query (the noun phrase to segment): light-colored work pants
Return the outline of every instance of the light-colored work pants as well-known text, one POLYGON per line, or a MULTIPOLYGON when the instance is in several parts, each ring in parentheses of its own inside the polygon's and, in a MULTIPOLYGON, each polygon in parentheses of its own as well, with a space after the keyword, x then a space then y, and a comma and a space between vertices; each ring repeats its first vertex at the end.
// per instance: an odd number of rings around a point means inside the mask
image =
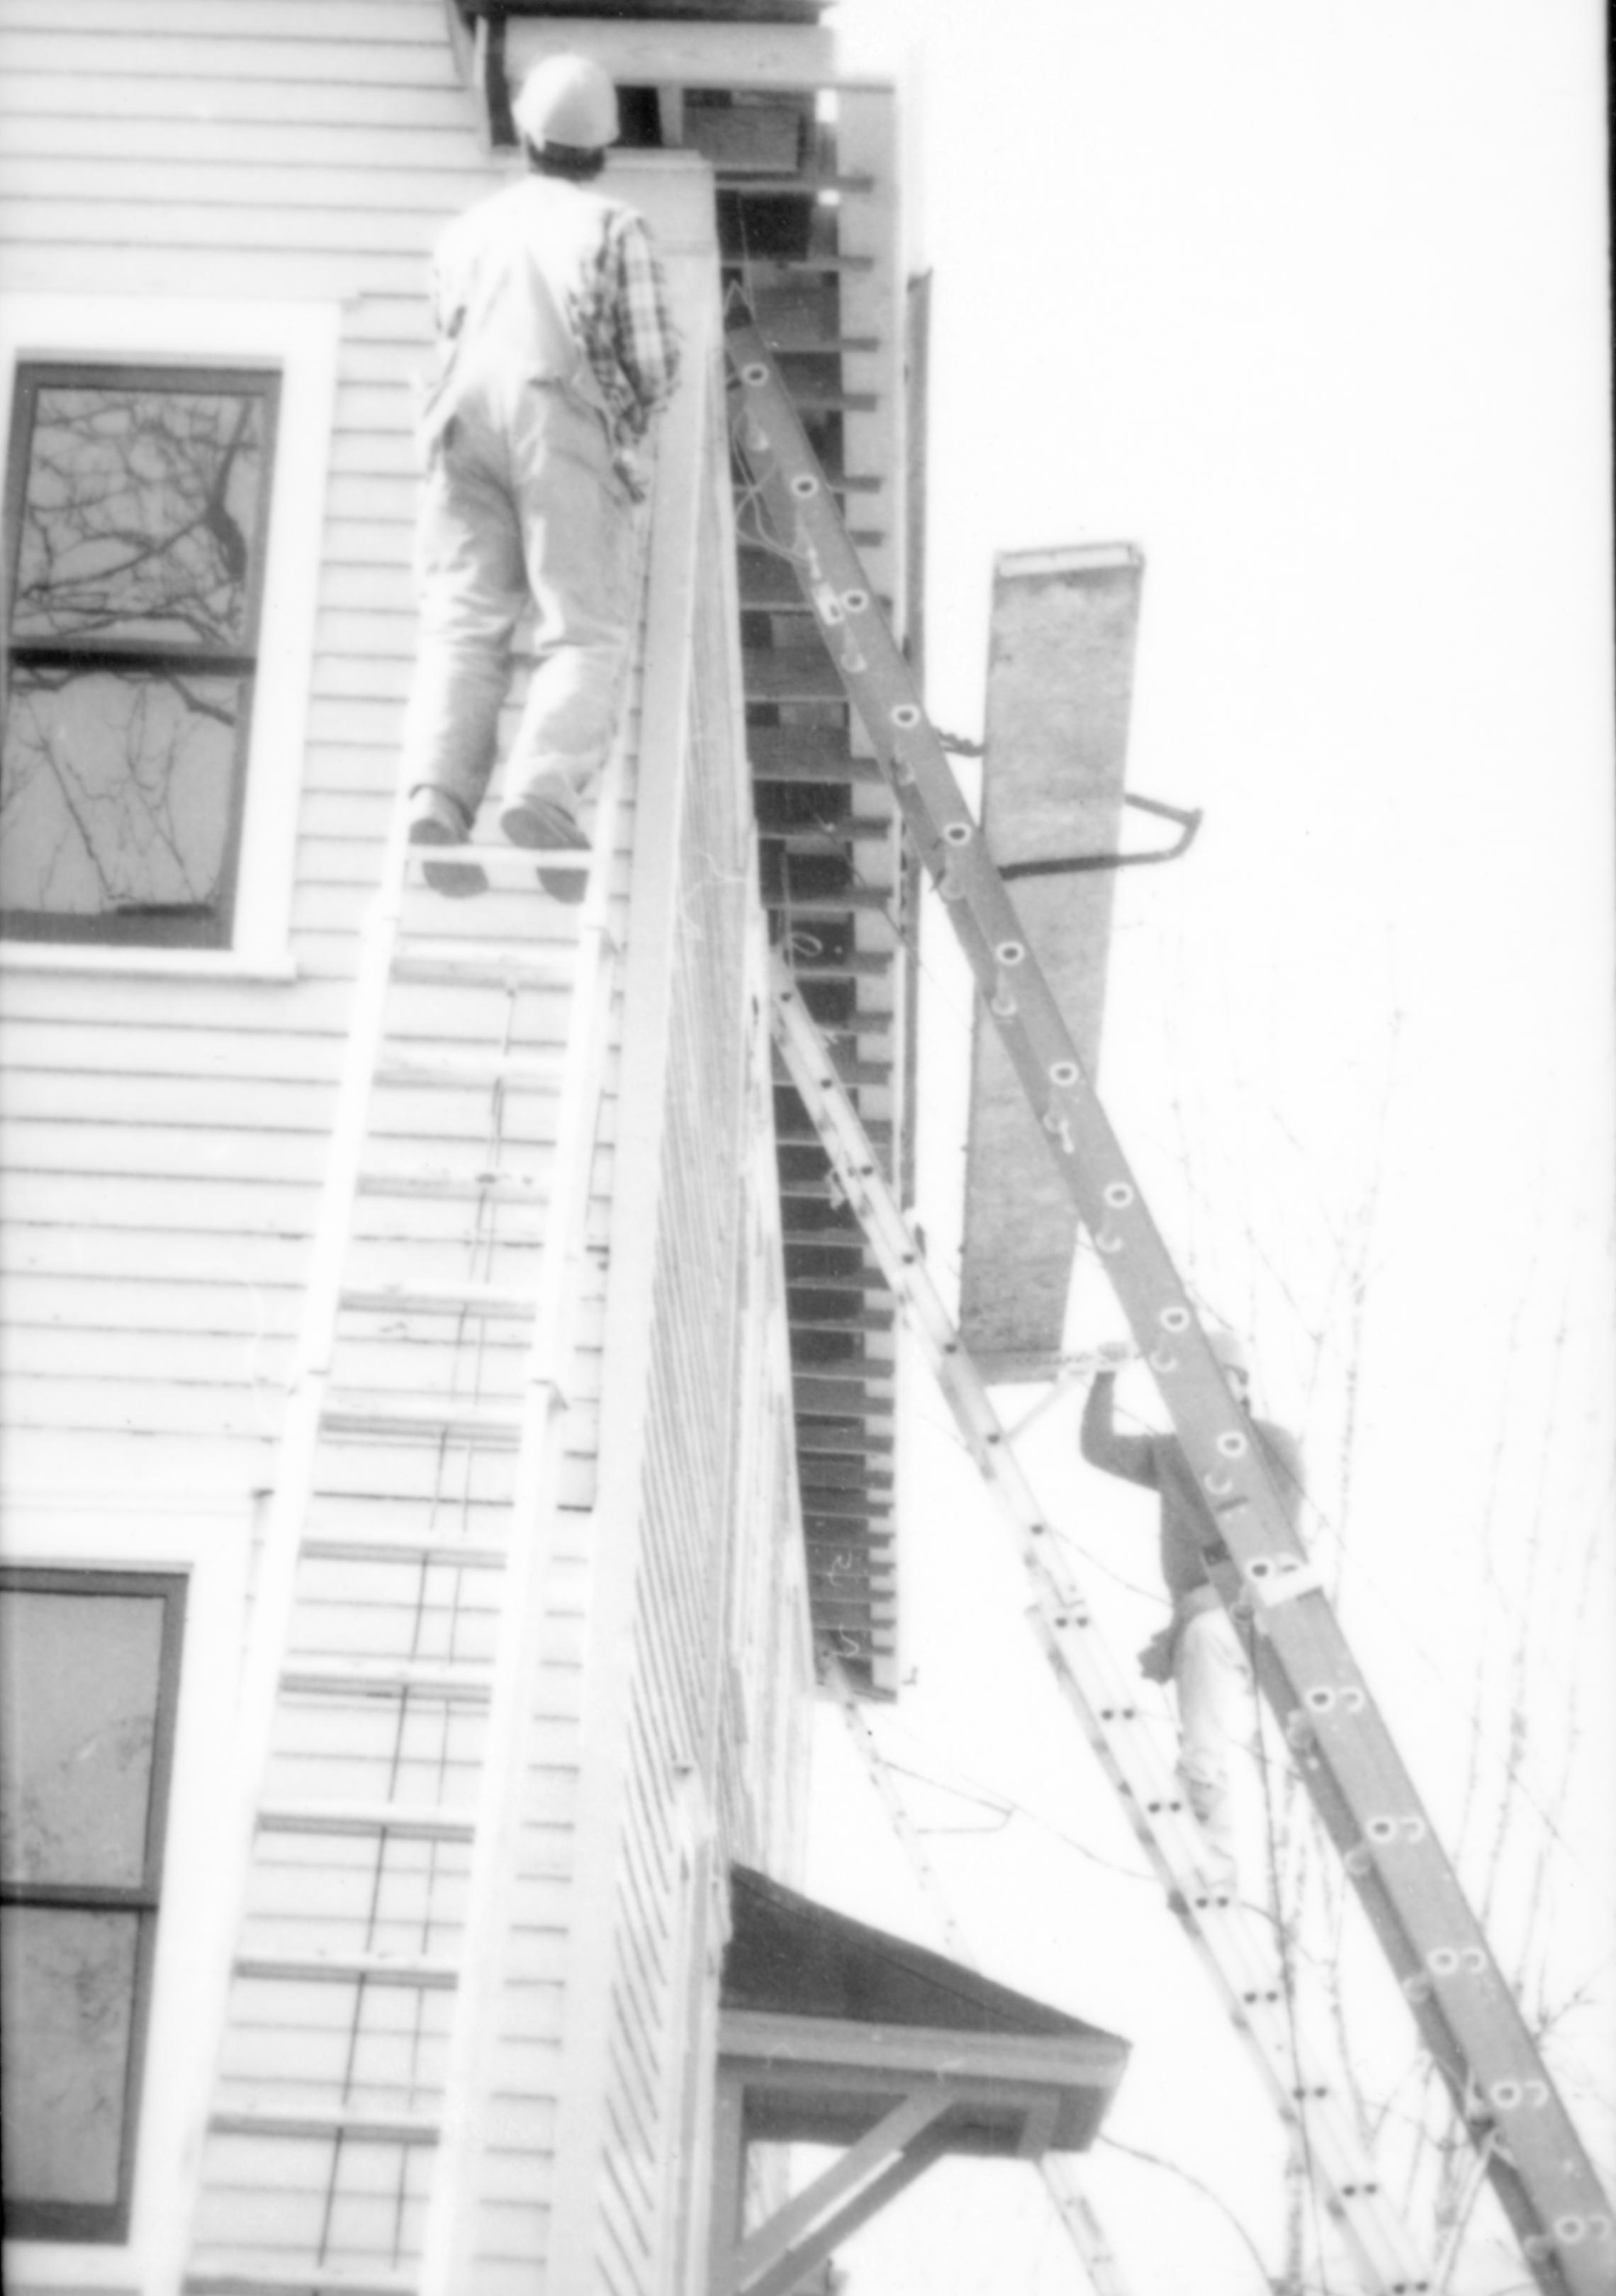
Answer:
POLYGON ((1177 1696, 1180 1737, 1179 1769, 1188 1799, 1207 1841, 1209 1878, 1233 1894, 1238 1877, 1239 1807, 1251 1769, 1255 1720, 1251 1672, 1235 1623, 1221 1603, 1194 1610, 1179 1624, 1174 1651, 1174 1678, 1177 1696))
POLYGON ((634 557, 633 505, 612 468, 603 419, 555 383, 514 382, 500 405, 481 393, 462 398, 431 450, 417 533, 421 645, 404 733, 405 787, 433 786, 457 799, 472 817, 488 787, 495 759, 499 717, 510 681, 513 633, 530 601, 536 613, 533 669, 520 726, 502 776, 504 802, 532 795, 571 807, 602 767, 614 734, 628 654, 634 557))

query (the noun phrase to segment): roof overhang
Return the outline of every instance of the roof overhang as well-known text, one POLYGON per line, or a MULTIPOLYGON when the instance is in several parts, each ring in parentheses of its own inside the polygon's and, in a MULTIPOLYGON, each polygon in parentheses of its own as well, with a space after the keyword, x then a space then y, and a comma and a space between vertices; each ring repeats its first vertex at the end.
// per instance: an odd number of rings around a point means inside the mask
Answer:
POLYGON ((818 7, 780 0, 771 6, 734 0, 726 7, 671 4, 652 9, 617 4, 609 14, 546 4, 545 0, 460 0, 450 21, 455 28, 463 73, 481 92, 489 144, 506 146, 515 142, 511 98, 528 71, 543 56, 562 50, 589 56, 622 88, 641 87, 667 92, 677 111, 677 90, 692 87, 755 91, 811 88, 838 77, 833 36, 818 23, 818 7))
MULTIPOLYGON (((1000 869, 1070 859, 1101 864, 1066 873, 1014 876, 1011 890, 1031 952, 1043 971, 1091 1077, 1097 1064, 1125 772, 1144 559, 1128 545, 1098 545, 1005 554, 996 562, 986 718, 983 820, 989 848, 1000 869)), ((980 1002, 974 1011, 961 1319, 965 1344, 989 1383, 1049 1377, 1059 1357, 1077 1234, 1076 1214, 1021 1082, 980 1002)))
POLYGON ((944 2027, 892 2027, 798 2015, 724 2011, 719 2024, 719 2060, 743 2087, 748 2141, 848 2145, 859 2140, 906 2096, 924 2090, 939 2103, 937 2133, 944 2151, 1036 2160, 1048 2151, 1077 2152, 1091 2145, 1127 2060, 1126 2044, 1098 2031, 1078 2037, 974 2034, 944 2027))
POLYGON ((1047 2152, 1086 2149, 1092 2142, 1128 2056, 1123 2041, 937 1955, 839 1915, 742 1867, 731 1869, 732 1923, 720 1999, 710 2285, 714 2296, 790 2296, 840 2243, 939 2159, 949 2153, 1040 2160, 1047 2152), (759 2223, 747 2223, 747 2149, 753 2142, 841 2148, 837 2158, 759 2223))
POLYGON ((732 1924, 721 1984, 720 2054, 747 2086, 750 2133, 777 2141, 851 2142, 915 2083, 941 2085, 947 2094, 949 2149, 1019 2154, 1082 2148, 1091 2141, 1129 2054, 1120 2038, 1000 1984, 945 1956, 837 1913, 749 1868, 734 1867, 731 1875, 732 1924))

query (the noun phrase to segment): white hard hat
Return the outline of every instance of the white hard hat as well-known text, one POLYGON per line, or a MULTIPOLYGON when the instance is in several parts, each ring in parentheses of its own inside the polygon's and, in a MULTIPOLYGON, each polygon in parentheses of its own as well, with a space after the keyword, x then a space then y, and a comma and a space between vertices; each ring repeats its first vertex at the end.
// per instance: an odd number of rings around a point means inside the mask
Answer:
POLYGON ((1206 1335, 1212 1355, 1222 1368, 1250 1374, 1250 1361, 1244 1343, 1236 1333, 1226 1327, 1215 1326, 1209 1329, 1206 1335))
POLYGON ((600 151, 615 141, 620 130, 617 98, 611 80, 594 61, 571 53, 556 53, 541 59, 528 73, 512 111, 521 135, 536 147, 552 145, 586 152, 600 151))

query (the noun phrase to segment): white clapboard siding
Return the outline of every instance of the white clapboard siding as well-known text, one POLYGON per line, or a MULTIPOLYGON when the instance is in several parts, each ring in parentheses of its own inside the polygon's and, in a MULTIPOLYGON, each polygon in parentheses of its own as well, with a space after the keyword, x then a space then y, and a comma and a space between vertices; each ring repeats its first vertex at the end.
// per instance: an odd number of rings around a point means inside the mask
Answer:
MULTIPOLYGON (((444 220, 511 170, 481 150, 478 98, 458 82, 444 0, 0 0, 0 290, 9 294, 329 299, 343 308, 305 741, 287 981, 52 966, 37 950, 0 971, 0 1331, 8 1368, 0 1431, 14 1464, 94 1458, 153 1484, 234 1460, 261 1486, 274 1456, 324 1165, 361 922, 376 882, 414 651, 414 385, 427 356, 426 253, 444 220)), ((752 1153, 769 1100, 742 1041, 757 989, 744 947, 749 816, 736 672, 722 406, 708 409, 687 625, 652 611, 660 643, 689 649, 688 794, 677 855, 674 989, 655 1256, 638 1314, 655 1313, 637 1525, 596 1521, 597 1449, 625 1398, 606 1352, 608 1246, 619 1249, 618 1122, 635 1078, 611 1071, 586 1234, 587 1260, 548 1602, 533 1678, 492 2083, 482 2103, 474 2296, 532 2296, 563 2206, 587 2206, 606 2287, 651 2296, 677 2157, 691 1959, 711 1943, 685 1902, 693 1831, 669 1784, 717 1742, 730 1769, 712 1788, 726 1853, 769 1861, 793 1823, 783 1797, 807 1703, 800 1568, 790 1545, 789 1381, 768 1348, 742 1343, 740 1300, 777 1316, 778 1267, 746 1208, 768 1170, 752 1153), (601 1670, 628 1705, 611 1884, 580 1923, 574 1890, 601 1670), (742 1637, 759 1653, 746 1734, 718 1717, 727 1542, 767 1545, 747 1578, 742 1637), (595 1644, 603 1553, 637 1538, 628 1649, 595 1644), (601 2143, 575 2195, 556 2188, 583 2053, 601 2143), (602 2022, 586 2031, 571 2008, 578 1956, 601 1930, 602 2022), (738 1414, 748 1415, 751 1469, 737 1474, 738 1414)), ((437 1541, 482 1550, 510 1535, 511 1455, 455 1454, 450 1506, 435 1446, 355 1441, 323 1449, 296 1653, 306 1660, 463 1660, 494 1624, 497 1574, 440 1559, 437 1541), (354 1564, 355 1542, 431 1538, 422 1562, 354 1564)), ((460 1091, 415 1086, 388 1095, 374 1155, 393 1192, 364 1197, 355 1274, 363 1283, 451 1282, 487 1236, 486 1281, 530 1278, 554 1153, 552 1095, 507 1095, 512 1200, 479 1203, 488 1116, 460 1091)), ((326 2164, 305 2142, 227 2128, 210 2138, 200 2240, 211 2266, 305 2262, 325 2229, 334 2261, 374 2266, 397 2234, 406 2264, 424 2231, 431 2154, 345 2142, 326 2226, 326 2164)), ((359 2103, 413 2113, 433 2101, 452 1994, 368 1987, 354 2057, 353 1994, 324 1981, 264 1994, 232 2031, 226 2095, 248 2104, 359 2103)), ((247 1951, 453 1953, 465 1914, 466 1846, 416 1840, 311 1841, 287 1833, 254 1871, 247 1951)), ((481 1750, 473 1712, 412 1713, 401 1744, 379 1700, 321 1692, 286 1708, 271 1775, 284 1796, 458 1804, 473 1792, 481 1750)), ((444 1328, 366 1309, 346 1364, 365 1391, 423 1399, 464 1393, 444 1328)), ((562 931, 547 906, 501 890, 467 920, 436 902, 432 931, 541 943, 562 931)), ((488 1027, 500 996, 433 988, 409 1007, 417 1046, 449 1045, 488 1027)), ((515 1329, 485 1332, 477 1393, 510 1396, 523 1371, 515 1329)), ((515 1005, 524 1046, 559 1042, 559 1001, 524 991, 515 1005)), ((689 282, 710 295, 710 255, 684 258, 689 282)), ((641 734, 637 685, 626 726, 631 757, 641 734)), ((628 885, 633 787, 618 881, 628 885)))
MULTIPOLYGON (((300 77, 290 87, 284 78, 201 73, 195 47, 188 48, 184 71, 143 75, 111 75, 62 68, 60 59, 65 45, 82 60, 80 39, 41 44, 36 35, 0 35, 0 59, 9 77, 7 109, 21 117, 104 119, 112 135, 128 110, 130 78, 139 78, 143 118, 187 126, 196 119, 210 124, 239 122, 278 130, 293 118, 299 133, 323 127, 428 135, 433 151, 463 161, 467 107, 463 93, 446 84, 379 81, 369 86, 341 78, 300 77)), ((96 64, 109 65, 108 43, 97 42, 96 64)))
MULTIPOLYGON (((267 1028, 234 1032, 223 1028, 127 1024, 120 1030, 99 1022, 66 1021, 53 1027, 7 1020, 7 1074, 19 1078, 80 1079, 113 1065, 119 1056, 150 1084, 168 1077, 202 1086, 213 1080, 322 1085, 339 1074, 346 1038, 336 1032, 303 1030, 290 1046, 284 1034, 267 1028)), ((435 1046, 447 1054, 492 1031, 505 1000, 498 988, 445 987, 426 991, 401 1010, 394 1040, 428 1054, 435 1046)), ((521 1057, 559 1056, 563 1045, 565 1018, 559 990, 521 993, 521 1057)), ((390 1129, 406 1128, 395 1113, 390 1129)), ((135 1110, 127 1103, 122 1111, 133 1119, 135 1110)))
MULTIPOLYGON (((460 85, 437 0, 0 0, 0 276, 11 290, 343 297, 348 302, 327 516, 328 552, 352 586, 318 632, 316 687, 343 696, 350 750, 335 782, 370 795, 362 815, 312 811, 313 793, 328 786, 316 705, 304 778, 312 805, 299 843, 295 951, 305 976, 282 987, 45 971, 37 954, 0 984, 7 1216, 3 1264, 29 1286, 0 1304, 10 1326, 32 1339, 27 1380, 6 1389, 7 1424, 137 1427, 155 1435, 187 1431, 208 1415, 209 1388, 185 1349, 218 1338, 211 1374, 217 1431, 273 1429, 323 1166, 359 924, 388 818, 403 679, 332 660, 347 649, 406 668, 411 654, 412 385, 428 335, 423 257, 442 221, 491 181, 470 97, 460 85), (357 527, 341 505, 351 486, 362 507, 357 527), (186 1388, 183 1407, 162 1403, 168 1384, 186 1388)), ((479 1137, 463 1095, 403 1094, 388 1113, 399 1153, 450 1171, 479 1137)), ((518 1131, 533 1134, 534 1095, 516 1102, 518 1131)))
MULTIPOLYGON (((391 807, 399 718, 413 650, 414 387, 428 348, 424 255, 447 216, 500 179, 480 153, 473 102, 455 81, 440 0, 214 0, 190 9, 150 0, 42 7, 0 4, 0 284, 12 293, 330 299, 344 305, 293 904, 296 978, 286 985, 51 967, 37 950, 0 980, 5 1226, 0 1238, 8 1464, 25 1474, 57 1456, 97 1460, 108 1480, 135 1456, 144 1478, 217 1472, 221 1457, 261 1484, 278 1431, 348 1020, 357 944, 391 807)), ((561 1572, 532 1693, 544 1717, 520 1882, 539 1952, 519 1955, 501 2131, 513 2145, 505 2202, 521 2194, 522 2243, 541 2247, 546 2218, 537 2168, 553 2136, 564 1929, 556 1904, 576 1813, 577 1714, 602 1375, 599 1274, 586 1283, 558 1521, 561 1572)), ((532 1200, 478 1212, 488 1115, 461 1091, 412 1086, 387 1102, 379 1163, 466 1181, 459 1200, 388 1195, 364 1203, 365 1280, 454 1281, 480 1233, 528 1239, 494 1243, 482 1274, 515 1283, 531 1272, 552 1154, 548 1094, 512 1095, 504 1122, 532 1200)), ((438 1848, 439 1879, 404 1848, 377 1909, 371 1868, 356 1858, 348 1895, 289 1849, 255 1917, 273 1945, 300 1935, 313 1948, 379 1909, 378 1939, 418 1947, 420 1919, 455 1920, 455 1851, 438 1848)), ((297 2260, 320 2234, 309 2148, 252 2135, 217 2138, 236 2166, 208 2195, 218 2261, 297 2260)), ((488 1614, 474 1574, 431 1572, 424 1605, 344 1602, 335 1564, 303 1618, 304 1653, 342 1658, 455 1645, 488 1614)), ((441 1521, 431 1446, 387 1456, 358 1441, 336 1453, 316 1512, 332 1538, 441 1521)), ((319 1987, 292 2016, 239 2029, 232 2070, 237 2089, 315 2105, 335 2097, 319 2036, 333 1997, 319 1987)), ((449 1390, 454 1370, 439 1326, 395 1343, 380 1315, 347 1362, 354 1378, 425 1400, 449 1390)), ((311 1792, 322 1764, 348 1764, 357 1797, 385 1795, 393 1747, 365 1752, 365 1702, 315 1706, 295 1781, 311 1792)), ((350 2144, 329 2227, 335 2254, 360 2260, 395 2220, 365 2183, 398 2176, 395 2159, 350 2144)), ((406 1033, 423 1050, 488 1031, 502 992, 417 989, 406 1033)), ((511 1460, 478 1453, 463 1478, 462 1517, 506 1521, 511 1460)), ((360 2100, 415 2104, 385 2032, 362 2034, 360 2100)), ((559 1000, 524 990, 513 1008, 525 1043, 559 1045, 559 1000)), ((433 1795, 455 1790, 440 1736, 397 1774, 433 1795)), ((521 1357, 501 1334, 481 1354, 484 1392, 515 1392, 521 1357)), ((534 899, 502 893, 484 914, 513 942, 535 939, 534 899)), ((404 2244, 419 2238, 427 2161, 407 2154, 404 2244)), ((605 1236, 610 1193, 590 1205, 588 1235, 605 1236)), ((596 1188, 611 1188, 611 1149, 595 1158, 596 1188)), ((395 2017, 403 1997, 381 1990, 375 2016, 395 2017)), ((567 937, 539 912, 538 939, 567 937)))
POLYGON ((326 1164, 326 1136, 260 1135, 209 1128, 121 1126, 104 1108, 95 1119, 77 1124, 55 1120, 23 1122, 0 1114, 0 1169, 141 1177, 172 1176, 187 1181, 213 1179, 320 1182, 326 1164))
MULTIPOLYGON (((0 242, 0 294, 17 295, 136 296, 156 298, 301 299, 341 303, 364 293, 368 267, 359 258, 240 253, 229 250, 152 249, 124 234, 116 215, 106 222, 104 245, 91 249, 64 242, 0 242), (110 267, 107 249, 114 250, 115 262, 110 267)), ((416 284, 419 265, 399 265, 400 288, 405 292, 416 284)))
POLYGON ((356 235, 339 240, 342 246, 396 247, 398 236, 370 239, 378 225, 431 234, 442 216, 487 194, 490 185, 487 167, 411 166, 407 151, 395 147, 390 166, 357 165, 345 136, 334 138, 323 161, 254 161, 226 134, 209 158, 175 157, 173 130, 142 154, 123 152, 102 132, 63 140, 36 121, 29 151, 12 135, 0 159, 0 194, 8 201, 72 202, 129 197, 132 159, 138 157, 139 203, 144 207, 201 203, 227 217, 243 209, 280 212, 337 205, 356 235))
POLYGON ((346 51, 383 35, 390 55, 412 37, 435 51, 441 45, 435 0, 4 0, 0 8, 0 29, 31 26, 99 34, 126 32, 137 24, 151 35, 176 35, 226 70, 238 46, 256 36, 294 44, 317 56, 324 44, 340 45, 346 51))
POLYGON ((120 243, 154 242, 173 249, 222 249, 250 254, 257 250, 351 254, 388 262, 388 276, 401 285, 406 275, 398 258, 419 267, 427 256, 440 217, 425 209, 400 212, 362 210, 353 216, 300 208, 267 213, 250 204, 214 207, 140 196, 132 187, 119 197, 111 186, 99 201, 86 198, 80 184, 75 196, 16 198, 8 202, 12 227, 38 243, 83 242, 94 234, 106 234, 111 216, 117 216, 120 243))
MULTIPOLYGON (((379 181, 414 184, 404 203, 420 204, 423 182, 433 198, 470 199, 488 188, 488 168, 467 163, 463 123, 456 111, 439 127, 311 119, 229 119, 211 105, 208 118, 186 120, 182 164, 196 170, 218 166, 265 172, 265 195, 308 200, 321 195, 320 185, 348 176, 357 197, 374 200, 379 181)), ((6 152, 14 158, 164 162, 177 160, 173 120, 149 111, 96 111, 65 96, 55 110, 45 110, 35 82, 36 108, 14 110, 7 127, 6 152)))
MULTIPOLYGON (((277 39, 240 37, 229 28, 239 12, 232 0, 200 0, 197 26, 176 33, 160 30, 161 10, 111 0, 103 23, 79 22, 75 0, 64 0, 63 6, 12 7, 2 20, 6 68, 16 74, 54 73, 68 78, 83 68, 87 41, 93 39, 95 72, 102 76, 202 86, 239 78, 277 86, 283 91, 310 83, 338 87, 356 105, 374 86, 441 90, 444 74, 444 50, 432 41, 388 40, 373 47, 359 37, 324 39, 305 36, 277 39), (376 56, 384 47, 389 65, 383 80, 373 79, 376 56)), ((340 20, 340 8, 327 10, 316 1, 312 20, 340 20)), ((425 21, 420 10, 400 10, 398 24, 425 21)))
MULTIPOLYGON (((711 688, 699 674, 691 697, 703 772, 688 777, 677 861, 685 923, 673 932, 657 1240, 657 1293, 667 1304, 650 1341, 632 1669, 624 1728, 613 1887, 615 1930, 601 1992, 599 2152, 588 2161, 595 2218, 590 2248, 604 2286, 629 2296, 655 2288, 669 2159, 694 2136, 677 2124, 682 2086, 673 2073, 691 2039, 681 2021, 690 1988, 688 1957, 702 1927, 680 1896, 690 1885, 681 1816, 669 1784, 708 1742, 718 1638, 714 1610, 726 1585, 714 1542, 764 1537, 767 1518, 738 1522, 730 1468, 736 1428, 710 1409, 711 1395, 736 1397, 737 1325, 746 1188, 751 1110, 740 1042, 747 1007, 743 913, 729 890, 744 869, 748 827, 742 781, 716 769, 726 732, 711 688)), ((695 663, 710 666, 723 641, 723 596, 701 588, 685 644, 695 663)), ((715 493, 704 498, 703 516, 721 529, 715 493)), ((766 1288, 754 1281, 743 1295, 758 1300, 766 1288)))

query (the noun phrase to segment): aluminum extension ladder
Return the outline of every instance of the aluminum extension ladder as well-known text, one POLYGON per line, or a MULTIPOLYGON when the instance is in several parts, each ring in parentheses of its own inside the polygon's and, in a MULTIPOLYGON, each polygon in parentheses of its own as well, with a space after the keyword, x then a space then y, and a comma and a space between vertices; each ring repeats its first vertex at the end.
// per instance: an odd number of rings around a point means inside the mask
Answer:
POLYGON ((400 804, 364 939, 273 1507, 257 1574, 228 1835, 218 1849, 227 1898, 206 2021, 215 2043, 205 2114, 190 2131, 171 2285, 194 2296, 434 2296, 469 2285, 470 2174, 481 2149, 491 2001, 521 1813, 521 1762, 555 1543, 617 953, 608 914, 624 782, 620 743, 603 775, 590 853, 476 847, 492 891, 457 901, 420 889, 422 868, 446 850, 409 847, 400 804), (537 864, 587 873, 581 906, 539 901, 537 864))
POLYGON ((1416 2245, 1383 2197, 1326 2045, 1323 2013, 1300 1997, 1280 1960, 1269 1924, 1211 1885, 1202 1868, 1203 1840, 1177 1777, 1137 1699, 1128 1655, 1111 1646, 1089 1603, 1057 1554, 1042 1510, 878 1165, 814 1022, 782 964, 773 988, 775 1038, 792 1083, 808 1109, 839 1185, 857 1214, 984 1480, 1017 1538, 1032 1593, 1031 1625, 1153 1866, 1185 1905, 1187 1926, 1235 2022, 1253 2048, 1286 2125, 1303 2128, 1328 2208, 1353 2245, 1369 2286, 1384 2296, 1409 2296, 1431 2285, 1416 2245))
MULTIPOLYGON (((735 439, 777 546, 790 559, 1054 1157, 1217 1520, 1226 1554, 1209 1558, 1221 1595, 1255 1618, 1261 1686, 1440 2070, 1545 2296, 1608 2296, 1616 2279, 1616 2221, 1595 2172, 1364 1680, 1318 1578, 1290 1531, 1283 1502, 1251 1439, 1061 1016, 846 532, 830 488, 760 335, 744 316, 728 332, 735 439)), ((1196 1841, 1174 1785, 1143 1770, 1130 1680, 1096 1643, 1088 1610, 1048 1562, 1048 1537, 975 1377, 937 1316, 915 1250, 790 983, 776 1001, 828 1146, 845 1133, 844 1182, 924 1332, 985 1474, 1013 1506, 1039 1589, 1037 1615, 1048 1653, 1141 1837, 1188 1900, 1193 1926, 1290 2120, 1316 2078, 1311 2055, 1299 2084, 1292 2014, 1268 1948, 1239 1909, 1210 1895, 1196 1875, 1196 1841)), ((1392 2296, 1427 2285, 1426 2270, 1390 2215, 1341 2100, 1307 2096, 1314 2161, 1373 2288, 1392 2296)))

